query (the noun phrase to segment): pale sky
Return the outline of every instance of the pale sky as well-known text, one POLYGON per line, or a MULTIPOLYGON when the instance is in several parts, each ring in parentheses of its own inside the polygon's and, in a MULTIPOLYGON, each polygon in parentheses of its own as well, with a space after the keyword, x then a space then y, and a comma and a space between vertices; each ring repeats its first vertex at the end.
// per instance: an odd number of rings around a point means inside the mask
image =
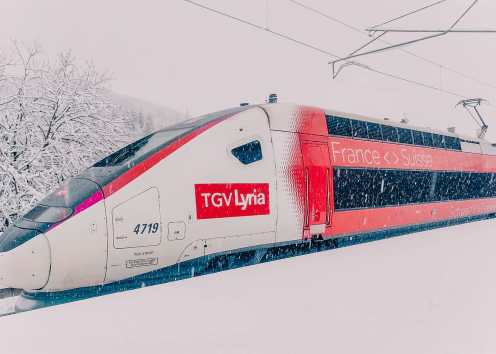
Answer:
MULTIPOLYGON (((50 56, 69 49, 79 58, 92 61, 102 70, 110 69, 115 79, 111 87, 117 92, 145 99, 193 115, 235 106, 242 102, 261 103, 269 93, 276 92, 282 101, 299 103, 398 120, 406 116, 412 124, 444 128, 454 125, 472 134, 476 127, 462 110, 454 108, 459 98, 383 77, 360 68, 347 68, 336 80, 332 80, 328 56, 193 6, 181 0, 143 0, 139 1, 117 0, 0 0, 0 43, 4 48, 12 38, 28 43, 38 42, 50 56)), ((440 38, 407 47, 410 51, 489 83, 492 87, 479 84, 397 51, 390 51, 358 60, 377 69, 420 81, 471 97, 485 97, 496 106, 496 34, 451 34, 440 38)), ((340 55, 353 51, 366 41, 367 37, 301 8, 287 0, 196 0, 204 4, 256 23, 285 34, 340 55)), ((356 27, 363 29, 432 2, 428 0, 365 1, 361 0, 298 0, 356 27)), ((472 0, 451 0, 423 14, 391 25, 406 28, 447 28, 472 0)), ((496 1, 480 0, 471 13, 459 24, 459 28, 496 28, 496 1)), ((488 137, 496 138, 496 108, 484 107, 492 133, 488 137)), ((404 35, 388 37, 393 41, 412 38, 404 35)))

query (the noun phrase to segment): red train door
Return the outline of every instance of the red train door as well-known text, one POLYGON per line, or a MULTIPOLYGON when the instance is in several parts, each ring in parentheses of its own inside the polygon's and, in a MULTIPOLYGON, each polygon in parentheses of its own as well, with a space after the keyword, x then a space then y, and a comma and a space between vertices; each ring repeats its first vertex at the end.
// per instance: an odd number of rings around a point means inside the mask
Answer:
POLYGON ((326 142, 308 141, 301 141, 301 147, 304 167, 305 191, 305 219, 304 223, 305 235, 311 236, 324 234, 326 227, 330 225, 331 215, 331 173, 328 146, 326 142))

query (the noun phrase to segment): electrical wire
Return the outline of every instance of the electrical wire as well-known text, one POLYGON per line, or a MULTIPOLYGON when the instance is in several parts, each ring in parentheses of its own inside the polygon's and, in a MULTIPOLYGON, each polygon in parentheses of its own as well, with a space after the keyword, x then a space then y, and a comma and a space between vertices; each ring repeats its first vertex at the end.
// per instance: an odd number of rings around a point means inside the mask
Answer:
MULTIPOLYGON (((437 67, 442 67, 443 70, 450 72, 471 81, 483 86, 490 87, 488 88, 496 89, 496 85, 484 81, 447 66, 430 59, 417 54, 409 50, 405 49, 398 49, 402 52, 437 67)), ((355 32, 368 37, 369 35, 360 29, 326 13, 313 7, 307 5, 299 1, 295 0, 286 0, 310 12, 312 12, 331 21, 342 25, 355 32)), ((392 43, 385 40, 380 39, 380 41, 386 44, 391 45, 392 43)))
MULTIPOLYGON (((252 28, 266 32, 267 32, 277 37, 284 39, 326 55, 336 58, 341 58, 340 56, 334 53, 290 36, 273 30, 225 12, 191 0, 179 0, 189 4, 210 12, 217 14, 246 25, 252 28)), ((393 79, 424 88, 439 92, 459 98, 466 99, 467 96, 456 92, 447 90, 419 81, 403 77, 398 75, 375 69, 367 65, 359 64, 356 66, 377 74, 393 79)))
POLYGON ((271 29, 246 20, 235 16, 225 12, 219 10, 205 5, 192 0, 180 0, 182 1, 216 14, 223 16, 251 27, 271 34, 284 39, 306 47, 313 50, 320 52, 322 54, 328 55, 336 58, 340 57, 336 54, 331 52, 308 43, 289 36, 283 33, 275 31, 271 29))
POLYGON ((409 16, 420 12, 433 7, 441 4, 448 1, 449 0, 439 0, 441 1, 436 1, 436 2, 423 7, 419 9, 413 10, 407 13, 393 19, 391 19, 387 21, 380 24, 375 25, 371 27, 372 29, 377 27, 381 27, 384 25, 389 24, 398 20, 405 18, 409 16))

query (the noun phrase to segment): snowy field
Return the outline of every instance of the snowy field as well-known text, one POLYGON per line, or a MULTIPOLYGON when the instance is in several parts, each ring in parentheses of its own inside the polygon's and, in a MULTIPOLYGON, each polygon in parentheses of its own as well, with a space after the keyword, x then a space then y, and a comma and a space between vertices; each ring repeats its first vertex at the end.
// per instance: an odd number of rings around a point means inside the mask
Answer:
POLYGON ((122 353, 312 353, 471 354, 496 352, 496 239, 494 235, 496 221, 485 221, 321 253, 206 276, 11 316, 0 319, 0 353, 122 353))

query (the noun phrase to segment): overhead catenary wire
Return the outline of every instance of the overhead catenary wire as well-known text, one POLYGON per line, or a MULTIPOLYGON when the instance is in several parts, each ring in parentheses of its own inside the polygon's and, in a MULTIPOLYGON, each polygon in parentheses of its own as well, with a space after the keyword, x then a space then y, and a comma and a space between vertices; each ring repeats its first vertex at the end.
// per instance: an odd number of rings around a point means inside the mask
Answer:
MULTIPOLYGON (((385 47, 378 48, 364 52, 358 52, 363 49, 375 41, 373 40, 347 56, 343 58, 335 60, 331 62, 333 70, 333 76, 334 78, 338 75, 339 71, 335 72, 335 65, 340 62, 347 61, 354 58, 365 56, 386 51, 387 50, 397 49, 408 45, 432 39, 439 37, 444 36, 451 32, 457 25, 471 10, 477 4, 479 0, 473 0, 471 4, 455 21, 447 30, 434 32, 429 33, 428 35, 423 37, 399 43, 393 44, 388 45, 385 47)), ((378 32, 382 32, 381 37, 389 32, 385 30, 378 28, 374 26, 375 28, 366 30, 374 33, 378 32)), ((399 18, 403 18, 410 15, 418 12, 418 11, 414 11, 409 13, 399 17, 399 18)), ((386 23, 390 23, 397 20, 393 19, 386 23)), ((440 3, 432 4, 433 6, 440 3)), ((419 10, 425 9, 425 7, 419 10)))
MULTIPOLYGON (((399 48, 398 50, 406 54, 437 67, 442 67, 444 71, 452 73, 483 86, 490 87, 488 88, 496 89, 496 85, 479 79, 470 75, 425 57, 403 48, 399 48)), ((340 19, 330 15, 314 7, 312 7, 297 0, 286 0, 310 12, 314 13, 335 23, 337 23, 365 37, 369 37, 369 34, 361 29, 346 22, 340 19)), ((377 40, 389 45, 393 44, 392 43, 379 38, 377 40)), ((437 5, 448 0, 443 0, 430 5, 429 7, 437 5)), ((392 20, 382 24, 383 25, 392 21, 392 20)))
POLYGON ((415 14, 433 7, 439 5, 448 1, 449 0, 440 0, 435 2, 418 9, 413 10, 400 16, 386 21, 380 24, 370 27, 373 28, 380 27, 382 26, 396 21, 407 17, 411 15, 415 14))
POLYGON ((285 34, 273 30, 241 18, 219 10, 205 5, 192 0, 179 0, 188 3, 192 5, 228 18, 232 20, 236 21, 251 27, 255 29, 267 32, 273 35, 306 47, 313 50, 332 57, 339 58, 339 56, 331 52, 297 39, 285 34))
MULTIPOLYGON (((341 58, 339 55, 324 49, 317 46, 295 38, 283 33, 265 27, 228 13, 211 7, 193 0, 179 0, 184 2, 210 12, 230 19, 246 25, 254 29, 260 30, 302 46, 320 53, 326 55, 336 58, 341 58)), ((380 70, 371 67, 363 64, 357 63, 358 67, 383 76, 403 82, 439 92, 449 95, 464 99, 468 96, 456 92, 444 89, 419 81, 407 78, 380 70)))

